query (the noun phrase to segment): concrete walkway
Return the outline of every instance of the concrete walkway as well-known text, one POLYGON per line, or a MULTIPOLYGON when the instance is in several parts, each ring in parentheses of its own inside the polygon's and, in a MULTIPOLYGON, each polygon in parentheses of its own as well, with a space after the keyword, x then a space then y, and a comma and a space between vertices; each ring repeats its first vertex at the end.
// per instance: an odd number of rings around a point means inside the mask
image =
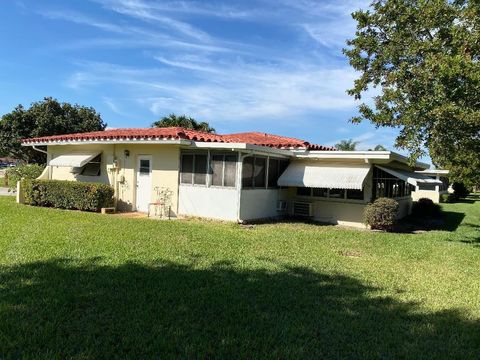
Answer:
POLYGON ((9 192, 7 188, 0 187, 0 196, 14 196, 15 194, 11 192, 9 192))

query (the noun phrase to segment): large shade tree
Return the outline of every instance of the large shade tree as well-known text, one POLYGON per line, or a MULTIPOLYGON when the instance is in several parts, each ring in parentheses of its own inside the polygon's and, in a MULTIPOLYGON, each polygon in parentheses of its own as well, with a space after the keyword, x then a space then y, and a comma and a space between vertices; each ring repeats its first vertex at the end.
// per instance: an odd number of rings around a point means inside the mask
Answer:
POLYGON ((178 116, 174 114, 169 115, 164 117, 157 121, 152 124, 153 127, 182 127, 188 129, 197 130, 211 133, 215 133, 215 129, 206 122, 197 122, 194 118, 183 115, 178 116))
POLYGON ((378 126, 398 127, 400 132, 395 145, 410 151, 413 160, 425 154, 427 149, 435 165, 450 169, 454 178, 471 183, 480 182, 480 6, 478 1, 470 0, 373 0, 369 9, 357 11, 352 14, 358 25, 355 37, 347 42, 348 46, 344 51, 353 67, 360 74, 349 94, 360 100, 368 89, 375 87, 380 91, 373 104, 362 103, 359 108, 359 116, 352 119, 356 122, 367 120, 378 126))
POLYGON ((28 162, 39 163, 44 163, 47 157, 43 153, 36 151, 29 147, 21 147, 21 139, 26 138, 94 131, 104 130, 106 125, 102 120, 100 115, 93 108, 81 106, 76 104, 62 103, 50 97, 46 97, 41 101, 32 103, 28 109, 21 105, 19 105, 11 112, 2 116, 0 120, 0 153, 28 162))

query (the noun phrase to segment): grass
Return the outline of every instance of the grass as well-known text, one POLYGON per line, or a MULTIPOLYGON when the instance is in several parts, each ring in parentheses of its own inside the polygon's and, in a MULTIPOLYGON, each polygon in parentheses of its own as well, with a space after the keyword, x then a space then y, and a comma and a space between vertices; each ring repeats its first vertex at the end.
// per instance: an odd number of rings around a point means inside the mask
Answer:
POLYGON ((6 187, 5 180, 5 178, 4 177, 0 177, 0 188, 2 187, 6 187))
POLYGON ((15 204, 12 197, 2 197, 0 204, 0 358, 58 359, 71 358, 307 358, 478 358, 480 349, 480 198, 472 198, 467 202, 443 205, 448 217, 444 230, 418 234, 392 234, 342 229, 337 227, 300 224, 259 225, 252 228, 206 221, 159 221, 29 207, 15 204))

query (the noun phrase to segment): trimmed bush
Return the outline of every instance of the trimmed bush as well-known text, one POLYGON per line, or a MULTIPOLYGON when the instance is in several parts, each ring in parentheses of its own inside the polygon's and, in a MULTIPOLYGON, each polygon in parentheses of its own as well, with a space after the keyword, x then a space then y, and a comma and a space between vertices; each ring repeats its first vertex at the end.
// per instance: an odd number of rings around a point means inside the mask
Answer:
POLYGON ((373 203, 369 204, 365 207, 364 214, 364 222, 368 225, 373 229, 382 230, 391 230, 394 226, 396 224, 399 206, 398 202, 396 200, 388 198, 377 198, 373 203))
POLYGON ((468 188, 461 182, 454 182, 452 186, 456 199, 464 198, 468 196, 470 192, 468 188))
POLYGON ((441 194, 440 197, 440 202, 443 203, 451 203, 455 202, 456 199, 454 195, 455 194, 441 194))
POLYGON ((5 171, 6 186, 11 190, 16 190, 17 182, 23 179, 30 179, 32 180, 38 178, 42 173, 44 169, 44 166, 36 164, 25 164, 10 168, 5 171))
POLYGON ((437 216, 441 213, 441 209, 439 205, 434 203, 431 199, 425 198, 420 198, 418 201, 413 203, 412 210, 412 215, 419 217, 433 217, 437 216))
POLYGON ((21 182, 25 197, 25 203, 30 205, 66 209, 72 209, 86 211, 99 211, 103 207, 112 207, 114 191, 111 186, 105 184, 52 180, 25 180, 21 182))

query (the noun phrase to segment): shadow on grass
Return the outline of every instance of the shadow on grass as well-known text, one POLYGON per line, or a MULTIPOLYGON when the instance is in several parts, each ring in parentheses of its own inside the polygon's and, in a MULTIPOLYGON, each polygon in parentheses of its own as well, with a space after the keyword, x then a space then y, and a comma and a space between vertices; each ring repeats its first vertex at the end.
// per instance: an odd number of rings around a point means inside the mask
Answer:
POLYGON ((394 298, 377 296, 379 289, 366 285, 352 277, 320 274, 306 269, 284 267, 281 272, 258 270, 237 271, 229 262, 221 262, 207 269, 197 269, 191 266, 160 262, 149 266, 130 264, 114 267, 98 265, 98 259, 93 259, 88 263, 76 264, 66 260, 43 262, 0 268, 0 358, 158 358, 162 357, 217 358, 374 358, 411 357, 447 358, 454 355, 459 358, 474 358, 480 352, 480 322, 466 320, 460 310, 453 310, 424 314, 416 304, 400 302, 394 298))

